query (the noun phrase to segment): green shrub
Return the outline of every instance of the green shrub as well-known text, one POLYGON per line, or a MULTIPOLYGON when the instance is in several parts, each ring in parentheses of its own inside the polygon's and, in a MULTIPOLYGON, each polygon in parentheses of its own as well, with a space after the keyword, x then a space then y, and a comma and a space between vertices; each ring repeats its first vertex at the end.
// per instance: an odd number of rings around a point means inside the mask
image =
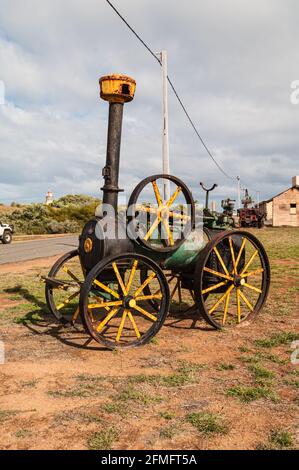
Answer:
POLYGON ((94 216, 96 208, 100 204, 100 200, 86 195, 66 195, 47 206, 43 204, 33 204, 18 208, 10 214, 3 217, 3 221, 14 225, 16 233, 25 234, 50 234, 73 233, 80 232, 85 223, 94 216))

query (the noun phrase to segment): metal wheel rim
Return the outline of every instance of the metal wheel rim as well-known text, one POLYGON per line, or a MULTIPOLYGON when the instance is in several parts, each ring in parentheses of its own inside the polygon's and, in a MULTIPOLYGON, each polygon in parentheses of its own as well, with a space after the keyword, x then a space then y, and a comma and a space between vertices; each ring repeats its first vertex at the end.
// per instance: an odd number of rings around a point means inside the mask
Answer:
MULTIPOLYGON (((261 242, 253 235, 247 232, 237 230, 239 231, 227 231, 213 239, 204 249, 199 257, 195 271, 195 288, 197 305, 199 312, 208 323, 216 329, 220 329, 227 325, 220 323, 214 319, 207 309, 205 296, 207 293, 202 287, 203 283, 204 269, 214 246, 218 246, 220 242, 228 237, 235 236, 239 236, 251 241, 251 243, 258 251, 261 264, 263 270, 262 275, 261 287, 260 288, 261 292, 255 304, 253 309, 249 311, 245 318, 241 319, 237 324, 254 319, 258 314, 266 302, 269 290, 270 280, 270 266, 267 254, 261 242)), ((224 297, 223 303, 227 300, 224 297)), ((224 303, 224 309, 226 308, 224 303)))
MULTIPOLYGON (((45 296, 47 305, 51 313, 59 322, 64 323, 68 323, 69 321, 65 319, 63 315, 58 311, 56 304, 53 294, 53 288, 46 283, 45 288, 45 296)), ((79 253, 78 250, 73 250, 63 255, 63 256, 58 259, 52 267, 47 277, 55 277, 61 269, 66 262, 77 256, 79 257, 79 253)), ((72 319, 73 323, 76 321, 79 315, 79 310, 75 310, 72 319)), ((79 302, 80 288, 77 297, 78 295, 78 304, 77 308, 79 308, 79 302)))
MULTIPOLYGON (((139 346, 148 343, 158 332, 162 326, 168 311, 169 303, 169 289, 163 272, 159 266, 150 259, 143 255, 128 253, 121 255, 111 256, 97 264, 89 273, 81 289, 80 302, 80 312, 84 326, 93 339, 99 343, 110 349, 124 349, 139 346), (112 310, 110 310, 105 318, 101 319, 96 326, 90 313, 89 295, 96 279, 103 286, 100 275, 114 262, 118 270, 120 261, 129 260, 136 261, 144 263, 156 273, 157 279, 161 288, 161 304, 160 308, 155 315, 150 312, 146 312, 156 317, 152 324, 145 333, 138 337, 133 322, 132 327, 135 331, 136 338, 127 344, 123 344, 119 341, 115 340, 114 341, 108 340, 101 333, 106 325, 105 320, 111 315, 114 308, 124 309, 121 313, 121 319, 116 337, 119 333, 119 329, 124 318, 124 322, 132 321, 131 317, 123 311, 130 310, 138 330, 137 320, 131 312, 135 309, 121 305, 111 306, 112 310)), ((113 303, 117 303, 122 300, 124 296, 120 289, 118 293, 120 298, 113 303)), ((137 307, 140 308, 138 296, 136 297, 137 307)), ((125 282, 123 282, 123 287, 128 288, 125 282)), ((123 333, 124 323, 121 330, 121 334, 123 333)), ((144 294, 144 288, 139 292, 144 294)), ((105 304, 100 304, 103 308, 105 304)), ((133 269, 131 266, 131 273, 133 269)))
MULTIPOLYGON (((163 174, 158 174, 146 178, 139 183, 133 191, 131 195, 128 203, 128 207, 132 207, 133 205, 137 203, 139 197, 144 188, 150 183, 154 183, 159 179, 166 179, 176 184, 176 186, 181 188, 182 193, 184 196, 187 204, 190 205, 191 212, 190 215, 190 222, 188 229, 181 233, 181 240, 176 240, 174 245, 170 246, 158 247, 141 237, 137 238, 138 243, 151 250, 163 253, 174 251, 183 243, 190 233, 194 225, 195 221, 195 206, 193 198, 191 193, 187 186, 178 178, 174 176, 163 174)), ((128 214, 128 235, 134 238, 134 232, 136 228, 136 220, 134 216, 128 214)))

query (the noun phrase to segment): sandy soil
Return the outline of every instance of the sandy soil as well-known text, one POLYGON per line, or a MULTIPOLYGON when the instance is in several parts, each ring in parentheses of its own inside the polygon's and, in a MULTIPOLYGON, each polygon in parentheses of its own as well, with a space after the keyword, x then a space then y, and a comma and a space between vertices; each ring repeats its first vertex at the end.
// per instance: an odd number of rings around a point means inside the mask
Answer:
POLYGON ((39 258, 34 260, 30 260, 16 263, 8 263, 0 265, 0 274, 10 273, 14 272, 15 273, 24 273, 27 271, 31 270, 33 268, 43 268, 46 266, 51 267, 55 262, 61 255, 56 255, 54 256, 43 258, 39 258))
MULTIPOLYGON (((1 336, 5 345, 6 363, 0 366, 0 419, 2 430, 0 437, 0 449, 82 449, 94 446, 94 436, 101 436, 96 448, 142 449, 253 449, 263 445, 267 447, 272 430, 286 431, 293 436, 293 446, 298 445, 298 399, 296 386, 290 385, 298 368, 290 363, 290 344, 284 344, 270 349, 258 348, 254 342, 256 338, 270 337, 272 333, 298 331, 298 319, 293 302, 287 315, 280 315, 273 311, 276 301, 272 292, 267 307, 254 323, 223 332, 213 330, 200 320, 192 318, 181 320, 169 318, 154 342, 141 348, 115 353, 104 349, 94 342, 89 342, 83 329, 63 328, 55 323, 38 301, 34 307, 42 318, 26 325, 14 323, 8 319, 1 324, 1 336), (245 403, 226 393, 233 387, 256 387, 255 379, 245 358, 254 358, 258 354, 265 354, 259 363, 274 375, 271 391, 277 395, 277 400, 268 396, 245 403), (225 424, 225 431, 206 433, 198 431, 188 420, 190 413, 210 413, 225 424), (143 376, 169 377, 178 375, 178 383, 151 382, 143 376)), ((58 257, 54 257, 18 264, 0 266, 0 273, 4 276, 12 272, 26 275, 48 269, 58 257)), ((0 315, 7 314, 8 310, 21 308, 21 301, 4 292, 0 296, 0 315)), ((281 288, 290 288, 290 282, 282 281, 281 288)))

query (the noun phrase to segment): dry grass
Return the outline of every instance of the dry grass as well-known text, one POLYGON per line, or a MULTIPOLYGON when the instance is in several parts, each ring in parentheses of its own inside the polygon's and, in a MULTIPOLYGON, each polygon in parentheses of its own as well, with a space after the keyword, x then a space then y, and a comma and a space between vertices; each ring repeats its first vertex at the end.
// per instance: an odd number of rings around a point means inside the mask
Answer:
POLYGON ((7 363, 0 368, 1 424, 0 448, 103 449, 162 449, 295 448, 298 444, 296 440, 296 417, 299 408, 297 367, 290 362, 291 342, 298 337, 296 333, 296 291, 298 272, 298 229, 264 229, 256 233, 264 243, 271 259, 272 277, 271 291, 266 307, 253 324, 217 333, 199 320, 194 327, 192 318, 179 321, 169 318, 154 342, 138 349, 114 353, 100 348, 94 343, 85 345, 87 337, 79 325, 79 330, 63 328, 56 324, 48 313, 44 301, 44 287, 37 276, 47 273, 49 267, 33 268, 23 273, 0 274, 1 292, 0 323, 7 354, 7 363))

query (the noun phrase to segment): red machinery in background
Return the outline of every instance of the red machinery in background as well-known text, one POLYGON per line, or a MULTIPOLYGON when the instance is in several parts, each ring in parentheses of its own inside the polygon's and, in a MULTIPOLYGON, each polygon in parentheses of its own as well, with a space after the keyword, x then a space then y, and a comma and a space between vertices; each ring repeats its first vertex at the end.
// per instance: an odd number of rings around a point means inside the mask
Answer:
POLYGON ((264 224, 264 215, 259 211, 258 207, 253 206, 254 202, 252 198, 248 193, 248 189, 245 189, 245 195, 242 200, 243 208, 239 209, 238 208, 239 223, 240 227, 255 227, 262 228, 264 224))

